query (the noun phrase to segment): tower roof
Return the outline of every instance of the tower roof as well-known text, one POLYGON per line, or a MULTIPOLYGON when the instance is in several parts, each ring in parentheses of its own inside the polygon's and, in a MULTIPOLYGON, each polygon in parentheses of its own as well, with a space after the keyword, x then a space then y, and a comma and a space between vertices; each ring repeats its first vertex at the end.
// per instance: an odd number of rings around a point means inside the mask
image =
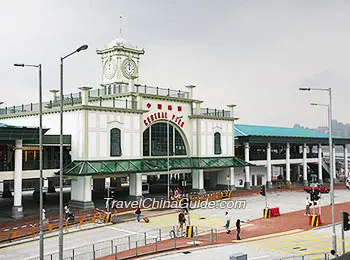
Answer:
POLYGON ((105 48, 122 47, 130 48, 134 49, 138 49, 139 48, 135 45, 127 41, 123 38, 119 37, 120 38, 117 38, 113 40, 105 45, 105 48))

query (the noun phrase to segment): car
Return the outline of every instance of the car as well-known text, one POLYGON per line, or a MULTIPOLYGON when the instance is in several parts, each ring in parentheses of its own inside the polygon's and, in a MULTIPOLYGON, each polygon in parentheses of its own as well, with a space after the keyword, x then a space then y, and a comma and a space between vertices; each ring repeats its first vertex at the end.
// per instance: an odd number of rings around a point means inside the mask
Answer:
POLYGON ((308 193, 312 190, 316 190, 320 192, 321 193, 328 193, 330 192, 330 188, 323 185, 324 184, 314 183, 309 184, 311 185, 305 186, 304 187, 304 191, 308 192, 308 193))

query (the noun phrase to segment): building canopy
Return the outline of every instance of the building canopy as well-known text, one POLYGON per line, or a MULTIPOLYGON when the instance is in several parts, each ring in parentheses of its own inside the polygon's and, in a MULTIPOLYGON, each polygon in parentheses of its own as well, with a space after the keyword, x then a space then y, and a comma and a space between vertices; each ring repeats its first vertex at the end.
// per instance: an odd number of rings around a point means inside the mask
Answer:
MULTIPOLYGON (((63 170, 65 176, 86 176, 90 175, 94 176, 103 175, 108 175, 120 173, 132 173, 155 172, 163 172, 168 170, 168 158, 145 158, 143 159, 117 160, 110 160, 96 161, 90 160, 78 161, 74 161, 68 165, 63 170)), ((182 170, 218 168, 236 167, 253 166, 253 165, 241 159, 233 157, 185 157, 181 158, 169 158, 169 170, 182 170)), ((59 175, 59 172, 55 173, 59 175)))

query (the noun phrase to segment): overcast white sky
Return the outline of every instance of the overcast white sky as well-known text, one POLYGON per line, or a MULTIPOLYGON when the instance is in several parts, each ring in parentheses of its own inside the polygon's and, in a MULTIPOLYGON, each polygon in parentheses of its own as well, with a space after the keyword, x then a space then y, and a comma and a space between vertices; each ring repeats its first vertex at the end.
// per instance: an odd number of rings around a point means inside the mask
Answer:
POLYGON ((226 104, 237 104, 236 116, 240 117, 239 123, 290 127, 297 123, 311 127, 327 124, 326 107, 311 107, 310 102, 328 103, 327 92, 299 92, 298 88, 306 85, 322 88, 331 87, 333 92, 333 117, 339 121, 349 124, 350 98, 350 32, 350 1, 295 0, 215 1, 184 1, 78 0, 30 0, 0 0, 0 71, 1 101, 7 106, 38 101, 38 87, 36 70, 29 68, 15 68, 12 63, 42 63, 44 100, 51 99, 49 89, 59 89, 59 59, 83 44, 89 44, 89 49, 65 60, 65 93, 78 92, 78 87, 84 85, 97 88, 101 82, 102 74, 101 60, 95 51, 119 36, 119 15, 123 16, 123 38, 146 50, 140 61, 140 83, 167 88, 186 90, 185 85, 192 84, 197 86, 194 93, 195 97, 204 101, 203 107, 223 109, 226 104))

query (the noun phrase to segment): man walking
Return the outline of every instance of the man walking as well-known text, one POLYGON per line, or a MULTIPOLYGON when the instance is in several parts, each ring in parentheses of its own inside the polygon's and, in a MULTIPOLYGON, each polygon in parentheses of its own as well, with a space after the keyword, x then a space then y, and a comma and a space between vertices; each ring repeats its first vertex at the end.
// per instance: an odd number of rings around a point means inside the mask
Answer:
POLYGON ((226 225, 225 226, 227 233, 228 235, 231 231, 230 230, 230 217, 227 211, 225 214, 226 225))

